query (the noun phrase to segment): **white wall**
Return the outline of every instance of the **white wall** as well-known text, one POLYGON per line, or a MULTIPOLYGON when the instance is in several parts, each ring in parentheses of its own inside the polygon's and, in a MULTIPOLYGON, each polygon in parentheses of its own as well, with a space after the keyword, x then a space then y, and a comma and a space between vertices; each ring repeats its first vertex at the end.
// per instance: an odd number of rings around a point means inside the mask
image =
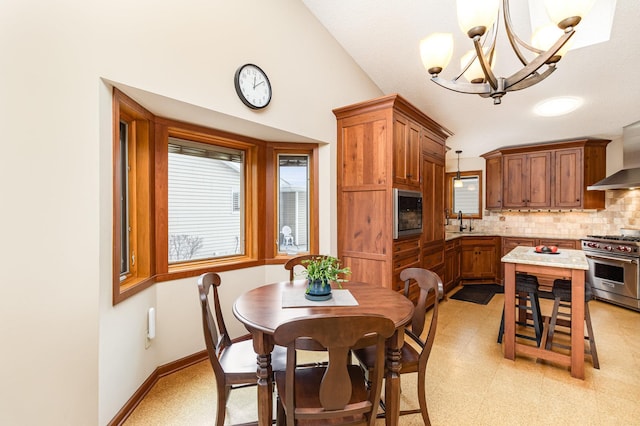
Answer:
MULTIPOLYGON (((204 124, 211 120, 239 133, 250 132, 255 136, 278 135, 330 143, 320 151, 321 252, 335 251, 335 120, 331 109, 383 94, 297 0, 246 0, 242 2, 189 0, 174 2, 109 0, 88 2, 77 0, 4 0, 0 5, 0 70, 0 122, 3 132, 0 177, 4 242, 0 249, 0 342, 0 424, 90 425, 107 423, 156 367, 203 348, 194 278, 161 283, 113 307, 111 303, 112 198, 111 187, 111 82, 124 89, 155 113, 204 124), (275 92, 270 106, 259 113, 248 109, 236 97, 232 76, 239 65, 249 62, 259 64, 269 75, 275 92), (147 308, 157 308, 157 338, 149 349, 143 348, 147 308)), ((245 289, 285 276, 278 266, 223 273, 228 289, 226 309, 234 333, 243 331, 230 312, 231 301, 245 289)))

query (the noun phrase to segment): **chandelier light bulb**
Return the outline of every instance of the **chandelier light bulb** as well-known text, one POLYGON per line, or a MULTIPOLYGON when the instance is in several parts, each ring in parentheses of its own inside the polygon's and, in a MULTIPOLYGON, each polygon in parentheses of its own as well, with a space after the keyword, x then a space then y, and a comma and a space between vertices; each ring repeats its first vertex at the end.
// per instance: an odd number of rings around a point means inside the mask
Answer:
POLYGON ((500 0, 457 0, 457 10, 458 22, 461 30, 471 38, 477 35, 482 36, 494 23, 498 14, 500 0))
MULTIPOLYGON (((472 59, 473 61, 469 67, 464 73, 463 75, 468 82, 475 83, 482 83, 485 81, 485 77, 484 72, 476 55, 476 50, 470 50, 461 57, 460 62, 460 67, 462 71, 472 59)), ((494 69, 495 63, 495 53, 492 61, 491 68, 494 69)))
POLYGON ((451 33, 434 33, 420 41, 420 52, 422 61, 424 66, 431 75, 438 75, 449 63, 453 53, 453 37, 451 33))
POLYGON ((553 23, 563 30, 568 27, 577 25, 589 12, 594 4, 595 0, 565 0, 561 1, 557 0, 546 0, 544 1, 546 12, 553 23))
MULTIPOLYGON (((551 48, 561 35, 562 37, 563 31, 555 25, 550 23, 550 24, 540 27, 536 30, 532 36, 532 45, 536 48, 545 51, 551 48)), ((574 39, 570 39, 558 52, 547 61, 548 64, 558 62, 566 53, 569 49, 574 39)))

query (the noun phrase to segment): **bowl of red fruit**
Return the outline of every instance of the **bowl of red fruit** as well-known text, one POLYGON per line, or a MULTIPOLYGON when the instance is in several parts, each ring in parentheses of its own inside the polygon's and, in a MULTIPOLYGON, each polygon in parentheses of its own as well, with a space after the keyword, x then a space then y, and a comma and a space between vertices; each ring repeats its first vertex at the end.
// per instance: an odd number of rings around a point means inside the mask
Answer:
POLYGON ((539 245, 535 247, 535 251, 538 253, 547 254, 558 254, 558 246, 553 246, 539 245))

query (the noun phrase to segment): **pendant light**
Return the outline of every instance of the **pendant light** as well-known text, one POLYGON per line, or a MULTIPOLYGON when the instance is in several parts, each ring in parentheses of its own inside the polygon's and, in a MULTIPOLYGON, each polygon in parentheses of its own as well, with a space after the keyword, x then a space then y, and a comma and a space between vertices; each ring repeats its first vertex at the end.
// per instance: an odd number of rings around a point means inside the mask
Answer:
POLYGON ((456 188, 462 188, 463 186, 463 182, 461 178, 460 171, 460 163, 459 165, 460 159, 460 154, 463 152, 460 150, 456 150, 458 164, 457 167, 457 171, 456 176, 454 179, 454 185, 452 185, 456 188))

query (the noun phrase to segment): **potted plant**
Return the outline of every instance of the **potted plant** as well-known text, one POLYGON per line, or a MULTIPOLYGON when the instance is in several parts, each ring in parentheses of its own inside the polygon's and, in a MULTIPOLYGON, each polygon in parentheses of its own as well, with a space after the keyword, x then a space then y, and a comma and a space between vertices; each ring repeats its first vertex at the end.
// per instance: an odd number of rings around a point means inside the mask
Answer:
POLYGON ((340 261, 336 258, 332 256, 318 256, 301 262, 306 268, 306 274, 308 281, 308 285, 306 290, 305 297, 310 300, 327 300, 331 298, 331 282, 336 282, 341 289, 341 283, 348 281, 342 277, 351 273, 350 268, 347 267, 343 268, 340 267, 340 261))

